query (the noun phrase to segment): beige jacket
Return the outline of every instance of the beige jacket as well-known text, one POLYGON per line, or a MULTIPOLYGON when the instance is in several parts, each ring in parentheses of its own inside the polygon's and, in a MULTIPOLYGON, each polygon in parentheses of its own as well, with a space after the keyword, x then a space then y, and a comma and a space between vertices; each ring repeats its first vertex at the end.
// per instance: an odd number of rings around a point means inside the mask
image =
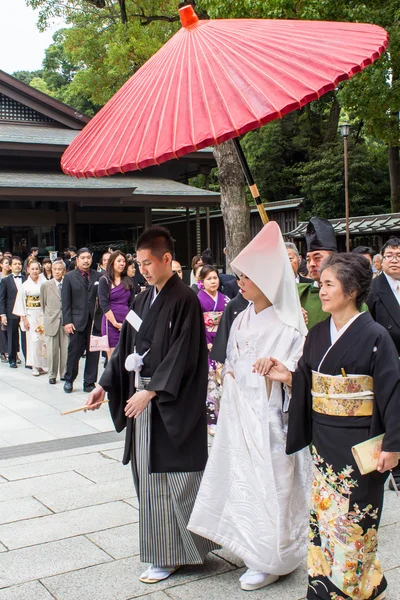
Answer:
POLYGON ((44 316, 44 326, 45 334, 49 336, 55 336, 59 329, 62 317, 61 306, 61 296, 60 291, 57 286, 57 283, 55 279, 51 279, 44 282, 41 287, 40 292, 41 304, 44 316))

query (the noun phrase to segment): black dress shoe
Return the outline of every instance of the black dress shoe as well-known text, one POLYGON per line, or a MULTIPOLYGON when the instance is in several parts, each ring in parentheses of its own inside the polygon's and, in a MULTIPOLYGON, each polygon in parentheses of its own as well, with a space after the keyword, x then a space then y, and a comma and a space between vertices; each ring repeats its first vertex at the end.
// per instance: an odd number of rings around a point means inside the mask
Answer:
POLYGON ((16 361, 10 361, 9 364, 10 368, 17 368, 17 366, 16 361))
POLYGON ((60 380, 61 381, 65 381, 65 377, 61 377, 60 380))
POLYGON ((64 386, 63 388, 65 393, 72 393, 73 389, 73 385, 72 382, 68 381, 65 381, 64 386))
POLYGON ((25 364, 25 368, 28 369, 32 370, 32 366, 26 365, 25 364))
POLYGON ((83 391, 87 393, 88 393, 92 392, 95 388, 96 387, 95 384, 84 384, 83 387, 83 391))
POLYGON ((50 378, 49 380, 49 384, 56 384, 56 378, 50 378))

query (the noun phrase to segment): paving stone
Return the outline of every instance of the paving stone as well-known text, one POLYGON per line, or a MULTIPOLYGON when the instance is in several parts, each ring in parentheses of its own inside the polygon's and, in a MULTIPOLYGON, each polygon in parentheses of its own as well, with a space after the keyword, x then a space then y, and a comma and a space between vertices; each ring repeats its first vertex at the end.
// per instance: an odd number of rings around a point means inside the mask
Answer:
POLYGON ((85 507, 97 505, 119 500, 126 500, 127 503, 136 508, 139 507, 135 498, 130 498, 135 492, 132 479, 122 479, 115 481, 83 487, 81 488, 50 492, 44 492, 34 495, 37 499, 54 512, 58 513, 85 507))
POLYGON ((385 576, 388 582, 387 594, 386 595, 386 600, 399 600, 400 592, 399 594, 400 588, 400 569, 399 567, 385 572, 385 576))
MULTIPOLYGON (((142 596, 138 596, 146 599, 144 600, 171 600, 170 598, 165 592, 161 591, 153 594, 142 596)), ((129 599, 132 600, 134 599, 129 599)))
POLYGON ((5 483, 0 486, 0 501, 21 498, 29 496, 35 496, 42 492, 50 492, 54 490, 61 490, 71 488, 76 488, 84 486, 90 486, 95 485, 86 478, 74 472, 68 472, 51 475, 46 475, 41 477, 29 478, 29 479, 5 483))
MULTIPOLYGON (((108 555, 84 537, 76 537, 71 539, 63 540, 8 552, 1 555, 0 588, 10 587, 22 583, 59 574, 64 574, 77 569, 83 569, 90 566, 108 562, 112 560, 108 555)), ((85 598, 84 594, 80 599, 85 598)))
MULTIPOLYGON (((172 578, 169 586, 166 591, 171 600, 220 600, 224 598, 231 600, 243 600, 245 593, 240 589, 239 578, 246 569, 238 569, 228 573, 178 586, 172 586, 172 578)), ((276 583, 266 588, 256 590, 251 592, 251 600, 304 600, 307 589, 307 575, 304 567, 299 567, 294 573, 282 578, 276 583)))
POLYGON ((1 436, 9 446, 17 446, 30 443, 34 443, 54 440, 57 438, 47 431, 39 427, 31 426, 28 421, 28 427, 24 429, 14 431, 12 428, 8 431, 2 431, 1 436))
POLYGON ((41 503, 31 497, 21 498, 21 499, 5 501, 6 502, 0 502, 0 525, 31 518, 52 514, 53 513, 41 503))
POLYGON ((380 527, 392 524, 400 521, 400 496, 397 496, 395 492, 390 490, 386 490, 384 496, 384 504, 380 527))
POLYGON ((119 462, 122 462, 124 448, 122 445, 121 447, 113 450, 109 450, 103 451, 102 452, 103 455, 108 457, 119 462))
POLYGON ((105 483, 105 482, 128 478, 132 481, 132 476, 130 468, 108 458, 109 463, 101 467, 83 466, 77 466, 75 470, 78 473, 86 477, 96 483, 105 483))
MULTIPOLYGON (((92 454, 98 452, 105 452, 119 448, 123 448, 124 442, 122 441, 115 442, 111 442, 75 447, 71 448, 65 447, 64 449, 41 453, 2 459, 0 463, 6 467, 22 465, 28 464, 66 457, 92 454)), ((65 443, 65 445, 70 442, 70 438, 59 439, 60 444, 65 443)))
POLYGON ((116 462, 98 452, 93 454, 73 456, 62 458, 49 459, 42 461, 29 464, 7 467, 0 466, 0 474, 9 481, 13 481, 57 473, 77 470, 82 467, 86 469, 94 466, 98 466, 102 468, 106 465, 116 462))
POLYGON ((138 500, 136 496, 129 498, 124 499, 124 503, 125 502, 129 504, 137 509, 139 509, 139 505, 138 500))
POLYGON ((380 560, 381 560, 384 571, 400 566, 400 559, 397 551, 393 550, 398 548, 398 542, 400 534, 400 522, 390 525, 380 527, 378 534, 378 551, 380 560))
MULTIPOLYGON (((133 557, 79 571, 44 579, 42 582, 49 591, 59 600, 127 600, 143 596, 148 599, 148 594, 163 590, 172 585, 172 578, 151 586, 151 590, 147 585, 140 582, 138 578, 147 566, 140 562, 139 557, 133 557)), ((201 578, 202 582, 213 575, 232 569, 231 565, 211 554, 207 559, 204 566, 182 567, 173 577, 174 585, 181 585, 187 582, 201 578)), ((197 597, 192 595, 191 600, 197 597)), ((219 600, 222 596, 220 591, 219 600)))
POLYGON ((89 533, 131 523, 137 521, 138 513, 134 508, 122 502, 114 502, 51 515, 0 526, 0 541, 10 549, 20 548, 89 533))
POLYGON ((119 559, 131 557, 139 554, 139 527, 138 523, 128 525, 110 529, 96 533, 88 534, 87 537, 98 546, 104 550, 114 558, 119 559))
POLYGON ((241 568, 245 566, 244 562, 234 554, 230 551, 223 548, 220 550, 215 550, 213 553, 218 556, 222 558, 233 565, 239 568, 241 568))
POLYGON ((0 543, 0 553, 2 552, 6 552, 7 550, 7 549, 4 545, 0 543))
POLYGON ((0 600, 54 600, 54 596, 51 595, 40 582, 37 581, 31 582, 20 585, 14 586, 0 590, 0 600))

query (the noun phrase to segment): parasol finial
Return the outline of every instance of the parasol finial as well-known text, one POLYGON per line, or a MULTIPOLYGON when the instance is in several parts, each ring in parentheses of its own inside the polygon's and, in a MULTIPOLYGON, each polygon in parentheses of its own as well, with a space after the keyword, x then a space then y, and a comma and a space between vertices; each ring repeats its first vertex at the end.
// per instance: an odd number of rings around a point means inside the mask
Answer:
POLYGON ((196 14, 192 5, 187 5, 179 9, 180 18, 182 26, 183 27, 188 27, 195 24, 199 21, 197 14, 196 14))

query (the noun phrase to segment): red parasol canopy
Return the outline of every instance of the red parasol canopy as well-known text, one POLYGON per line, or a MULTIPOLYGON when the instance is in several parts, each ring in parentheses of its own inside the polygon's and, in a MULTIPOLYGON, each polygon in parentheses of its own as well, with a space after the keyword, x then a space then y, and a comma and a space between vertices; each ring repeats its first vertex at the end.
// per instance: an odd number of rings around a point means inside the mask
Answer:
POLYGON ((384 29, 370 24, 286 20, 217 20, 199 21, 191 6, 186 6, 181 11, 182 28, 143 66, 130 79, 89 123, 67 149, 62 158, 62 167, 65 173, 79 177, 102 176, 139 169, 164 162, 210 145, 214 145, 243 134, 302 106, 336 87, 339 82, 349 78, 376 60, 388 45, 388 35, 384 29))

